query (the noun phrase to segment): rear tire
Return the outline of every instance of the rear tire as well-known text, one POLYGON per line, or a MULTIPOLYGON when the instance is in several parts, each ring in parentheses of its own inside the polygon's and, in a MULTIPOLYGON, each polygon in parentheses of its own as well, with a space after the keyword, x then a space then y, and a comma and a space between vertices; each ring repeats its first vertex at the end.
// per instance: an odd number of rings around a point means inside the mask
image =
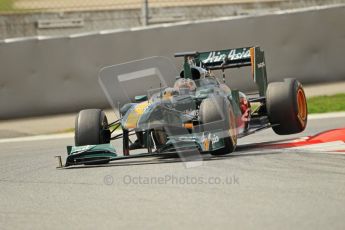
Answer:
POLYGON ((287 135, 292 134, 299 133, 305 130, 307 123, 308 114, 307 109, 307 104, 305 94, 301 83, 295 79, 284 79, 284 82, 275 82, 268 85, 266 96, 266 101, 268 117, 271 124, 277 124, 277 126, 273 126, 272 128, 276 134, 281 135, 287 135))
POLYGON ((75 123, 75 146, 92 145, 110 143, 110 133, 108 127, 108 123, 107 118, 104 112, 100 109, 89 109, 80 111, 76 118, 75 123))
POLYGON ((225 146, 223 148, 210 152, 210 154, 215 155, 225 155, 230 153, 234 151, 236 147, 237 138, 236 133, 236 127, 235 123, 234 114, 231 107, 229 102, 224 98, 220 96, 213 96, 202 101, 200 108, 200 120, 202 124, 202 131, 208 131, 223 130, 226 136, 226 137, 222 138, 225 146))

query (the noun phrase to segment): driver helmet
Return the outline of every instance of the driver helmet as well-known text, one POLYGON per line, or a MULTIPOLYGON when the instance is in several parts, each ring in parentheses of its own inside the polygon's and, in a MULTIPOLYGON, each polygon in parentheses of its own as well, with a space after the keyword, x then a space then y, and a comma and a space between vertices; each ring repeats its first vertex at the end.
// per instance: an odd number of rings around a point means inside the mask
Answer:
POLYGON ((181 78, 177 80, 174 85, 174 88, 179 91, 182 89, 187 89, 191 91, 195 91, 197 87, 194 80, 187 78, 188 79, 184 78, 181 78))

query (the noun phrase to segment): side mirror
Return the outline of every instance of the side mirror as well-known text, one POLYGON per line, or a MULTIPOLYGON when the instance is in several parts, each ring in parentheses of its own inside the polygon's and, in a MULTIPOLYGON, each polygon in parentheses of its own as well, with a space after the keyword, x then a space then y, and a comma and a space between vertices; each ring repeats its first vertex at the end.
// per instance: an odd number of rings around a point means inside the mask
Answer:
POLYGON ((148 99, 147 95, 138 95, 140 96, 135 96, 134 100, 136 101, 134 102, 143 102, 148 100, 148 99))

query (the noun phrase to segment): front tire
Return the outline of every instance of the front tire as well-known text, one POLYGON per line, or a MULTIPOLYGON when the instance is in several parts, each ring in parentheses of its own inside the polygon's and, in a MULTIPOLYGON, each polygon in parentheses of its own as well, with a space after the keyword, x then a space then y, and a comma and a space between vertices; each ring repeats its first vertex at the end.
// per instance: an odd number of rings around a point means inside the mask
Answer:
POLYGON ((100 109, 89 109, 80 111, 76 118, 75 123, 75 146, 92 145, 110 143, 110 133, 108 127, 108 123, 107 118, 104 112, 100 109))
POLYGON ((307 107, 306 97, 301 83, 295 79, 284 79, 284 82, 275 82, 268 85, 266 96, 267 113, 268 113, 269 120, 272 125, 277 125, 272 127, 275 133, 279 135, 287 135, 292 134, 299 133, 305 130, 307 123, 308 114, 307 107))
POLYGON ((225 155, 231 153, 235 150, 237 141, 236 128, 234 114, 231 107, 229 102, 224 98, 220 96, 213 96, 204 100, 203 100, 200 106, 200 120, 202 124, 202 131, 209 131, 222 130, 225 135, 222 139, 225 145, 223 148, 210 152, 210 154, 218 156, 219 155, 225 155))

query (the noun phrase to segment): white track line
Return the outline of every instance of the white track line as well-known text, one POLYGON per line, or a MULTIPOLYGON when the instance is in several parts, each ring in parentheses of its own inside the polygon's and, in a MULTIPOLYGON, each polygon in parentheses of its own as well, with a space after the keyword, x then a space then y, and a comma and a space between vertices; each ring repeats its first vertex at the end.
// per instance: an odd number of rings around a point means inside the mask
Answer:
POLYGON ((336 151, 345 150, 345 143, 342 141, 332 141, 334 142, 329 142, 316 144, 312 144, 304 146, 301 146, 289 148, 289 149, 294 150, 307 150, 319 152, 331 152, 336 151))
POLYGON ((64 133, 62 134, 57 134, 43 135, 39 135, 23 137, 10 138, 0 139, 0 143, 5 143, 22 142, 41 141, 48 140, 64 139, 68 138, 72 138, 74 137, 74 133, 64 133))
POLYGON ((330 113, 316 114, 314 114, 308 115, 308 120, 326 119, 333 118, 345 118, 345 112, 334 112, 330 113))

